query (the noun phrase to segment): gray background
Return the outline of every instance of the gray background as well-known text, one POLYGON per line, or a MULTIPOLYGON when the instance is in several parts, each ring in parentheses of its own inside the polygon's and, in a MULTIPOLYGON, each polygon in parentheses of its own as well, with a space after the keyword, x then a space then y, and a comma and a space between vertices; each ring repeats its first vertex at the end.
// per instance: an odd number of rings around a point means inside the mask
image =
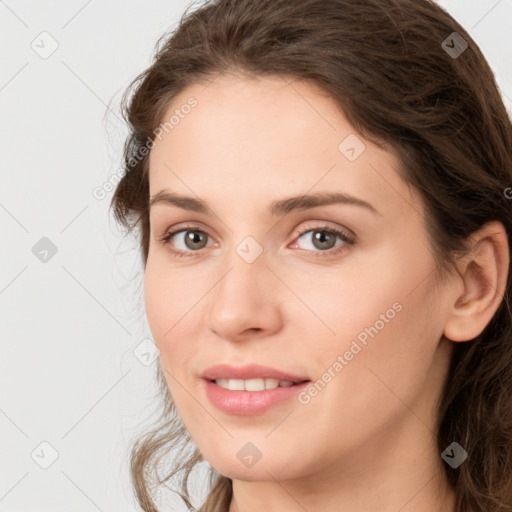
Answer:
MULTIPOLYGON (((149 64, 157 38, 175 25, 188 3, 182 0, 120 1, 115 2, 85 1, 21 2, 0 0, 0 82, 2 185, 0 192, 0 218, 2 237, 0 288, 1 322, 0 380, 0 511, 96 511, 129 512, 136 509, 129 478, 127 451, 132 437, 153 419, 159 403, 154 397, 154 348, 144 312, 141 266, 133 237, 124 238, 108 212, 111 189, 120 168, 122 146, 126 132, 117 107, 125 86, 149 64)), ((512 112, 512 0, 445 0, 439 2, 472 34, 494 70, 507 107, 512 112)))

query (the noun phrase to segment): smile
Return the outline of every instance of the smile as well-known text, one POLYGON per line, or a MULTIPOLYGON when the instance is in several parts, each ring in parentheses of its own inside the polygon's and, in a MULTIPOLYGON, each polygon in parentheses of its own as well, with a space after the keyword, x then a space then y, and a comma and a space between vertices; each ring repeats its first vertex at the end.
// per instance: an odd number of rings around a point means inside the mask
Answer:
POLYGON ((273 378, 258 378, 243 380, 245 379, 222 379, 220 378, 213 381, 219 386, 225 389, 234 391, 234 390, 255 392, 256 391, 262 391, 266 389, 274 389, 278 387, 286 387, 293 386, 295 382, 284 380, 280 380, 273 378))
POLYGON ((214 407, 227 414, 239 416, 251 416, 262 414, 271 408, 295 397, 310 384, 309 380, 296 383, 289 381, 280 381, 276 379, 257 378, 245 380, 239 379, 229 379, 203 380, 206 397, 214 407))

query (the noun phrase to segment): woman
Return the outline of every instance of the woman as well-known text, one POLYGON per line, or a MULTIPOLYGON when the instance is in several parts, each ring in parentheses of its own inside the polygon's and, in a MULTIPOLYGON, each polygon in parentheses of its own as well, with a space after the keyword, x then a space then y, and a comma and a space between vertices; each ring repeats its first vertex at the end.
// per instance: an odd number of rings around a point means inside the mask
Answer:
POLYGON ((158 372, 164 403, 160 427, 139 439, 133 448, 131 471, 139 503, 146 512, 159 510, 150 488, 155 479, 164 482, 183 469, 180 495, 193 510, 187 483, 191 472, 201 460, 209 463, 211 487, 201 512, 300 511, 512 511, 512 354, 509 238, 511 234, 512 127, 489 66, 469 34, 441 8, 429 0, 262 0, 220 0, 186 13, 176 31, 160 45, 153 64, 134 81, 123 99, 131 132, 125 147, 125 173, 111 202, 117 219, 128 229, 138 228, 144 269, 146 314, 160 357, 158 372), (156 471, 160 461, 174 449, 164 474, 156 471))

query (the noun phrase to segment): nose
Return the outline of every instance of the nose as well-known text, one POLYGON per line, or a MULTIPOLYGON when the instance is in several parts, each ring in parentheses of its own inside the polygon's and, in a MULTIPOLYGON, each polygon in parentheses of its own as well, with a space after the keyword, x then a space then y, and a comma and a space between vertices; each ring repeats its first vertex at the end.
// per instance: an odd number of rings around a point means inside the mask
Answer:
POLYGON ((209 295, 209 305, 206 322, 208 328, 218 336, 229 341, 241 341, 245 339, 267 337, 278 331, 282 325, 282 317, 279 281, 275 275, 267 266, 267 262, 264 251, 255 261, 248 263, 233 250, 233 254, 226 260, 226 269, 209 295))

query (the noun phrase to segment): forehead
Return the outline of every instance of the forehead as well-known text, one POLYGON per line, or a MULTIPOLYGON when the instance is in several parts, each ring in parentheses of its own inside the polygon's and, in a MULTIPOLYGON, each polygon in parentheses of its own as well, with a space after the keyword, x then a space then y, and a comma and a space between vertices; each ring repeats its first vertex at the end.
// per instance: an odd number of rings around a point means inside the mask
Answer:
POLYGON ((163 123, 172 118, 173 122, 163 127, 150 154, 150 195, 166 188, 191 196, 191 191, 198 196, 220 202, 228 200, 242 204, 248 198, 261 202, 261 210, 269 203, 268 199, 310 191, 342 191, 365 199, 373 204, 381 211, 391 207, 414 202, 409 190, 396 171, 397 161, 393 154, 377 146, 356 133, 335 101, 319 88, 308 82, 276 78, 245 79, 219 76, 210 83, 191 85, 175 97, 164 115, 163 123))

